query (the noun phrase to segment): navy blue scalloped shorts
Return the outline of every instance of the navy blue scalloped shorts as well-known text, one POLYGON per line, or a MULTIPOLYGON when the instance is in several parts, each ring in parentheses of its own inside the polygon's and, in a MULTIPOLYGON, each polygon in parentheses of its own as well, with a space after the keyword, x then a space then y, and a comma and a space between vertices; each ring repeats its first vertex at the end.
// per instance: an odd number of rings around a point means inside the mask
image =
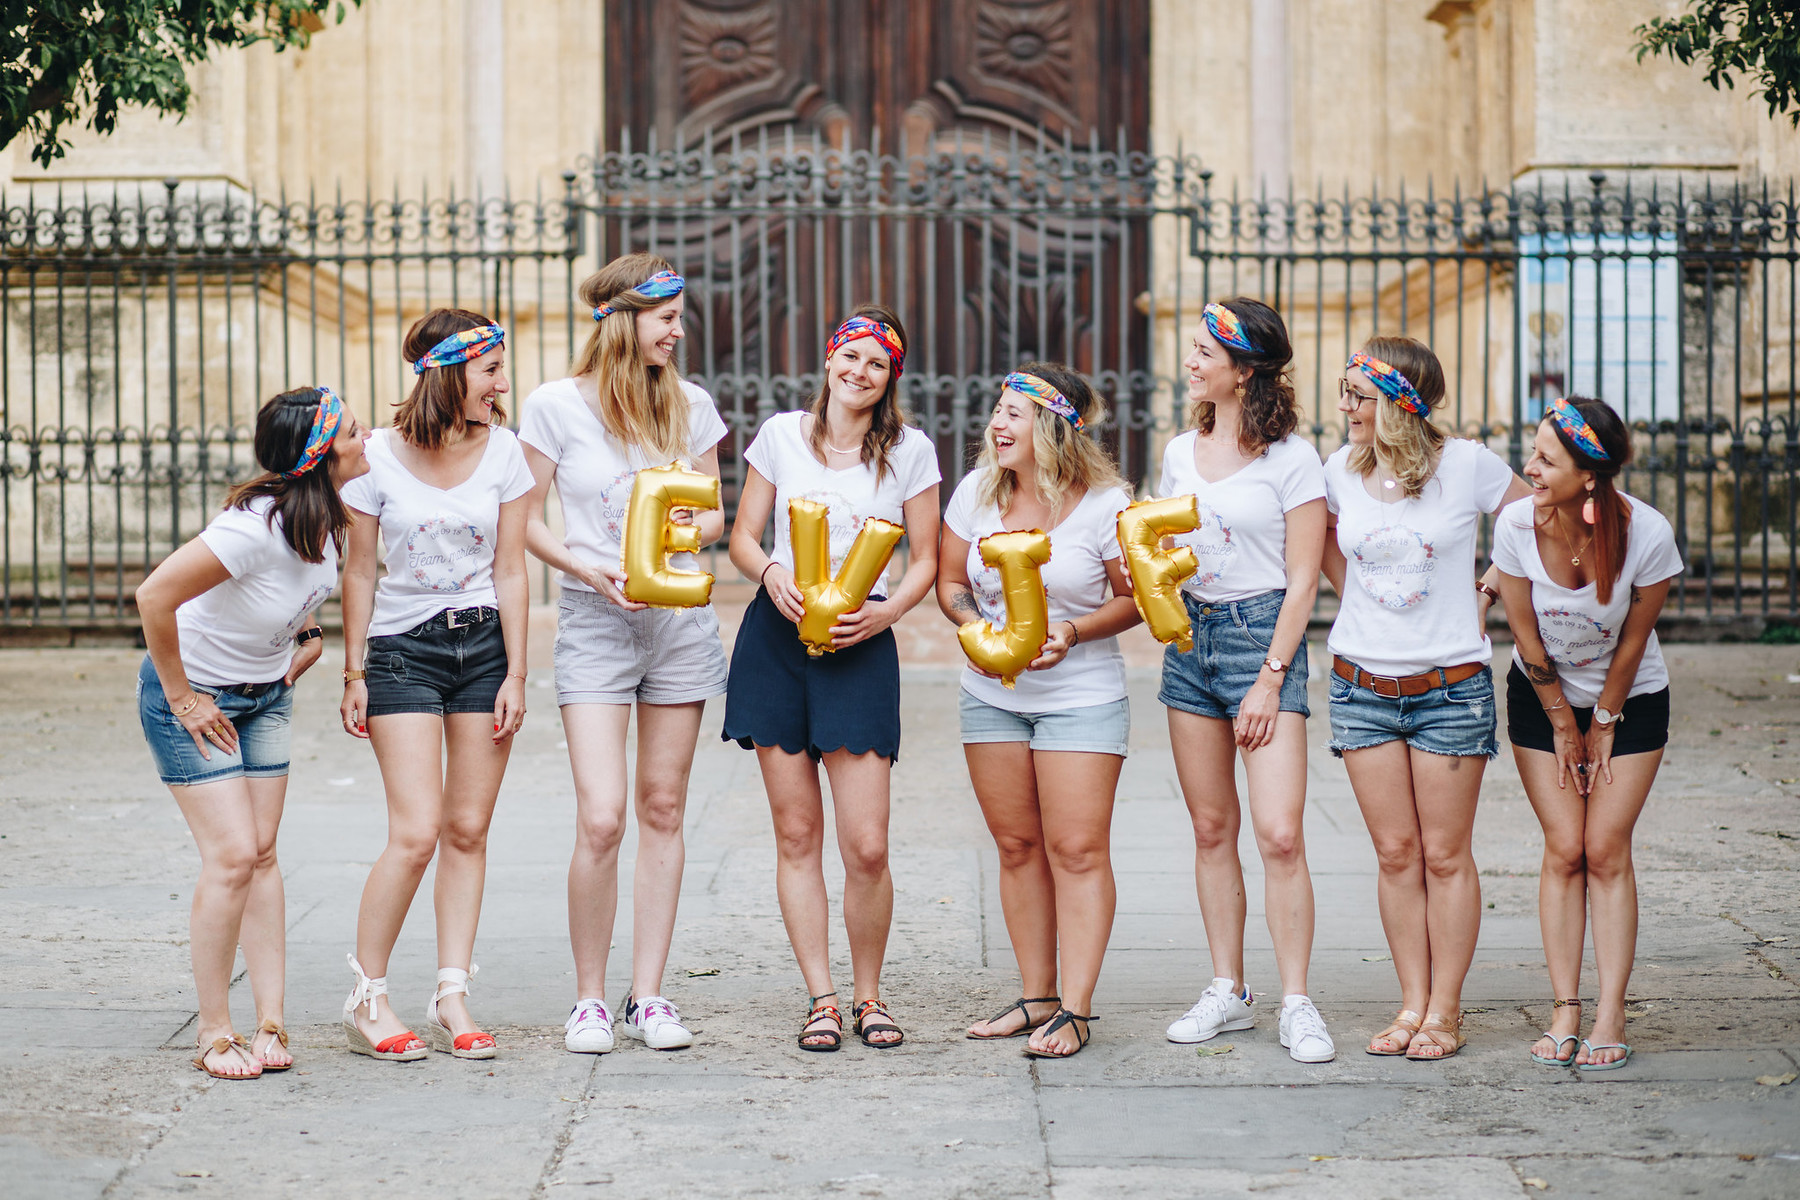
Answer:
POLYGON ((781 613, 760 587, 742 618, 731 660, 722 737, 745 748, 778 747, 791 754, 806 753, 817 762, 825 753, 843 749, 855 754, 872 752, 897 762, 900 734, 900 702, 897 646, 891 628, 855 645, 816 657, 809 656, 794 624, 781 613))

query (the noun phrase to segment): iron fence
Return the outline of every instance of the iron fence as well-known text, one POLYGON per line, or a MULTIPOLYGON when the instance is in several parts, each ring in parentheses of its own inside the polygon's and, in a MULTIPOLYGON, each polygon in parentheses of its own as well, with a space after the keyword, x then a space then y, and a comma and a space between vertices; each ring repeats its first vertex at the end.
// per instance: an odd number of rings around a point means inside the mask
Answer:
POLYGON ((740 481, 742 450, 769 413, 805 404, 820 384, 823 339, 853 303, 874 298, 897 307, 910 327, 906 400, 938 445, 947 481, 965 471, 1001 376, 1028 357, 1060 359, 1090 374, 1111 404, 1103 434, 1133 481, 1151 484, 1162 444, 1183 422, 1185 341, 1205 300, 1248 293, 1279 308, 1294 334, 1296 391, 1322 452, 1341 440, 1334 385, 1346 355, 1373 332, 1412 333, 1438 350, 1450 385, 1443 421, 1519 460, 1546 396, 1598 393, 1625 413, 1638 444, 1626 485, 1672 516, 1691 568, 1671 607, 1703 616, 1800 618, 1794 546, 1800 429, 1794 392, 1797 320, 1796 204, 1791 190, 1692 187, 1598 174, 1478 191, 1252 195, 1221 188, 1194 157, 1027 139, 966 141, 956 137, 895 155, 786 138, 603 153, 565 173, 560 194, 516 196, 269 197, 219 184, 16 194, 0 204, 0 627, 130 623, 135 580, 211 515, 226 487, 252 470, 249 426, 262 399, 291 385, 330 382, 367 418, 382 422, 410 379, 398 351, 406 325, 439 302, 486 310, 508 327, 514 407, 537 384, 560 376, 589 321, 572 296, 582 276, 620 252, 655 250, 689 279, 682 370, 713 393, 731 431, 723 450, 728 507, 740 481))

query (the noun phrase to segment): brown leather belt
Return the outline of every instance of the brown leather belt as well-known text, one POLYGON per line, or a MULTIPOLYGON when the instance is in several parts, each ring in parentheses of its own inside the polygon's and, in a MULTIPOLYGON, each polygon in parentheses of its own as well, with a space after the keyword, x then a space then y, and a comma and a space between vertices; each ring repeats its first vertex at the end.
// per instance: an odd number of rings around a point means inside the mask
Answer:
POLYGON ((1381 696, 1391 698, 1422 695, 1430 690, 1463 681, 1481 672, 1488 664, 1474 662, 1441 668, 1403 677, 1375 675, 1340 656, 1334 656, 1333 673, 1355 686, 1363 687, 1381 696))

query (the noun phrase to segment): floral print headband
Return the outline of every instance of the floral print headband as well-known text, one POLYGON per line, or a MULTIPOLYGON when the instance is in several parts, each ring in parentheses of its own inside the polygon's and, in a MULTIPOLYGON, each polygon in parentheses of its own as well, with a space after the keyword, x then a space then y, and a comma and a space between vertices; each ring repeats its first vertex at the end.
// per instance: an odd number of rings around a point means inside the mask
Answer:
POLYGON ((1385 396, 1400 407, 1421 417, 1429 416, 1429 406, 1422 398, 1411 381, 1389 364, 1366 353, 1358 352, 1349 358, 1345 369, 1360 369, 1385 396))
POLYGON ((422 375, 426 369, 460 363, 479 357, 495 347, 504 344, 505 330, 497 324, 489 324, 455 334, 441 341, 413 364, 414 375, 422 375))
MULTIPOLYGON (((652 299, 666 299, 682 293, 685 286, 685 279, 671 270, 661 270, 626 292, 652 299)), ((593 313, 596 322, 618 310, 615 299, 594 308, 593 313)))
POLYGON ((1203 320, 1211 333, 1219 342, 1231 349, 1243 353, 1256 354, 1261 353, 1244 332, 1241 320, 1236 314, 1222 304, 1214 302, 1207 304, 1203 310, 1203 320))
POLYGON ((896 330, 884 323, 862 316, 851 316, 829 338, 826 349, 828 357, 844 344, 866 337, 874 338, 888 356, 894 379, 898 379, 903 372, 904 350, 896 330))
POLYGON ((1564 398, 1557 398, 1547 406, 1546 414, 1563 434, 1579 449, 1591 459, 1604 462, 1610 460, 1610 456, 1601 444, 1595 431, 1577 409, 1564 398))
POLYGON ((1078 432, 1085 429, 1085 424, 1076 407, 1055 387, 1038 376, 1023 372, 1014 372, 1007 375, 1003 381, 1003 390, 1012 390, 1028 397, 1036 403, 1070 422, 1078 432))
POLYGON ((296 465, 282 474, 287 478, 297 478, 318 465, 328 454, 342 420, 344 409, 342 400, 327 387, 318 384, 319 404, 306 445, 296 465))

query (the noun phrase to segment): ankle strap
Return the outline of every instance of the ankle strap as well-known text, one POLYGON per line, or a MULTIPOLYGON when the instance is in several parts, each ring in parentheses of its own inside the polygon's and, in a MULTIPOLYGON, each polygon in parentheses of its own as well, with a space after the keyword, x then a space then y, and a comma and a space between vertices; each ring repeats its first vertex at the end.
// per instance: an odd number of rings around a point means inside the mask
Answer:
POLYGON ((470 994, 469 981, 479 970, 479 966, 471 962, 471 966, 467 971, 453 967, 440 967, 437 972, 437 984, 433 999, 433 1002, 454 994, 470 994))
POLYGON ((376 998, 388 994, 387 977, 372 978, 367 975, 352 952, 346 954, 347 961, 357 978, 357 982, 346 1005, 346 1012, 352 1012, 360 1004, 367 1004, 369 1018, 372 1022, 376 1017, 376 998))
POLYGON ((1582 1007, 1582 1002, 1580 998, 1571 998, 1567 999, 1557 999, 1553 1001, 1553 1009, 1559 1008, 1567 1006, 1578 1007, 1582 1007))

